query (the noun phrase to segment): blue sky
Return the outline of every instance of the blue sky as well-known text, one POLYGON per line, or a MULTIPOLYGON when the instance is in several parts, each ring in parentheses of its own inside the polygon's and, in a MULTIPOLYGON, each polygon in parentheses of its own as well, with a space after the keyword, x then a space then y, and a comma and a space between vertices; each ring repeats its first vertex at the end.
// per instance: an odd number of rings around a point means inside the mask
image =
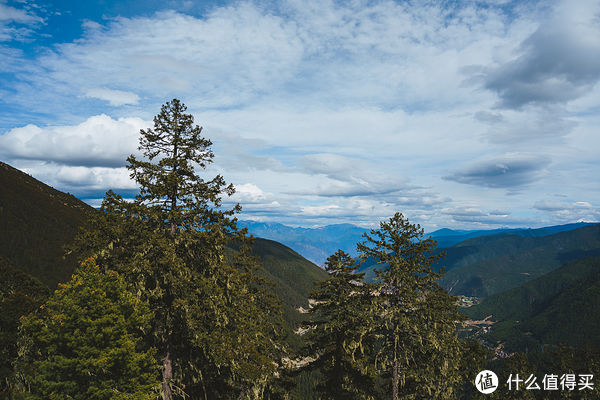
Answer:
POLYGON ((221 173, 239 189, 233 199, 245 207, 241 218, 306 226, 348 222, 369 227, 399 210, 429 230, 445 227, 461 228, 532 227, 572 222, 600 220, 600 1, 513 2, 509 1, 321 1, 305 0, 212 2, 172 1, 0 1, 0 159, 61 190, 70 192, 96 206, 109 187, 130 197, 136 190, 124 167, 126 155, 136 152, 139 129, 149 127, 161 104, 175 97, 182 100, 213 142, 216 158, 206 177, 221 173))

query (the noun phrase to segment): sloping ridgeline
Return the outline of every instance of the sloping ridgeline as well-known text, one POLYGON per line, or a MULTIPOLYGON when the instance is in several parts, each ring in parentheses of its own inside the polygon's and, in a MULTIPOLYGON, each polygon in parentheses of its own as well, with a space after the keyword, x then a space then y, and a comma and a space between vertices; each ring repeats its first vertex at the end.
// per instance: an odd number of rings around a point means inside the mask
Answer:
POLYGON ((527 237, 511 234, 503 234, 470 239, 448 249, 448 260, 442 261, 442 265, 447 265, 447 272, 440 282, 454 294, 484 297, 508 290, 545 274, 568 262, 592 256, 600 256, 600 225, 592 225, 570 231, 539 237, 527 237))
MULTIPOLYGON (((569 224, 537 229, 526 229, 481 236, 463 241, 450 247, 436 249, 436 253, 443 251, 447 254, 434 268, 445 268, 446 273, 441 280, 442 285, 449 289, 453 294, 482 297, 510 289, 553 270, 566 262, 589 256, 600 255, 600 224, 569 224)), ((360 268, 360 272, 365 272, 367 279, 372 280, 375 276, 375 269, 382 269, 381 265, 376 265, 368 259, 360 268)), ((480 234, 486 231, 476 231, 480 234)))
POLYGON ((527 237, 537 237, 546 236, 557 233, 577 229, 589 225, 593 225, 593 223, 580 222, 540 228, 536 229, 526 228, 518 228, 512 229, 506 228, 502 228, 490 230, 477 230, 469 231, 455 230, 444 228, 430 233, 429 236, 438 242, 438 247, 447 248, 464 241, 477 237, 501 234, 512 234, 527 237))
MULTIPOLYGON (((72 258, 64 258, 63 246, 71 242, 79 229, 86 222, 88 214, 96 210, 71 195, 63 193, 0 161, 0 256, 10 261, 12 266, 36 278, 53 290, 59 282, 68 281, 76 266, 76 260, 72 258)), ((298 322, 302 316, 295 310, 301 306, 306 307, 308 296, 313 286, 314 281, 325 279, 328 275, 323 270, 282 244, 269 240, 257 239, 254 246, 255 254, 261 258, 264 268, 261 273, 273 282, 275 292, 282 301, 286 320, 291 324, 298 322)))
POLYGON ((256 238, 252 251, 261 259, 263 267, 261 273, 274 284, 273 290, 281 300, 285 319, 291 327, 295 327, 304 317, 297 311, 299 307, 307 308, 309 295, 314 286, 314 282, 326 279, 328 275, 325 271, 303 257, 288 247, 274 241, 256 238))
POLYGON ((587 346, 600 347, 600 257, 590 257, 567 263, 559 268, 539 278, 507 291, 486 298, 479 304, 461 311, 476 321, 491 316, 491 320, 496 322, 489 333, 483 337, 493 343, 504 343, 509 351, 535 350, 542 344, 563 344, 575 347, 583 347, 587 346))
POLYGON ((248 221, 240 221, 240 225, 248 228, 249 232, 255 236, 277 241, 295 250, 314 263, 319 265, 323 265, 328 257, 334 253, 340 248, 353 256, 357 256, 356 243, 362 240, 362 234, 370 230, 349 224, 343 224, 329 225, 317 228, 310 228, 292 227, 277 223, 267 223, 248 221))
POLYGON ((13 266, 37 278, 50 288, 55 288, 58 283, 69 279, 76 265, 75 258, 65 258, 62 246, 72 241, 78 230, 86 222, 88 213, 93 212, 93 208, 69 194, 63 193, 0 161, 0 255, 10 260, 13 266))

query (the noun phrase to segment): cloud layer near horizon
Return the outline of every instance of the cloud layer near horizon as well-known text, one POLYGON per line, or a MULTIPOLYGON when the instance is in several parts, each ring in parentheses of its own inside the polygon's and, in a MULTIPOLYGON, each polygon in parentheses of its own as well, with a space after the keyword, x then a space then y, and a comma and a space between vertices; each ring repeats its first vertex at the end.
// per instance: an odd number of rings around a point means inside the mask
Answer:
MULTIPOLYGON (((428 227, 539 226, 545 224, 599 219, 598 157, 600 116, 600 7, 598 1, 542 3, 512 2, 498 6, 488 2, 425 5, 384 1, 347 3, 291 0, 276 3, 243 1, 214 7, 200 14, 188 9, 162 10, 152 14, 83 21, 83 35, 67 42, 57 42, 29 57, 14 44, 18 34, 5 34, 0 52, 4 67, 0 145, 0 157, 61 189, 86 197, 92 204, 103 189, 134 190, 123 164, 127 155, 136 151, 138 130, 147 127, 163 102, 173 97, 182 98, 215 145, 216 161, 209 174, 220 173, 239 187, 233 201, 241 201, 247 211, 242 217, 301 225, 349 222, 370 225, 398 210, 428 227)), ((45 20, 33 11, 0 4, 11 11, 0 22, 1 32, 27 32, 32 41, 45 20)))

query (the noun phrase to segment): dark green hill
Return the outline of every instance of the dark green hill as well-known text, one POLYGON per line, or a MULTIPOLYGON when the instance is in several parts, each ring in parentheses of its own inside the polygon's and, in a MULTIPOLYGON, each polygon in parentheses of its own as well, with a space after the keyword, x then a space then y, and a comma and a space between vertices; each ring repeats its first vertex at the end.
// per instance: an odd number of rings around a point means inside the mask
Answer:
POLYGON ((72 240, 80 227, 87 219, 87 213, 92 212, 93 208, 69 194, 63 193, 0 161, 0 255, 10 260, 14 266, 34 276, 50 287, 55 287, 58 282, 68 280, 76 264, 75 259, 64 259, 62 246, 72 240))
MULTIPOLYGON (((538 230, 524 230, 518 234, 506 233, 476 237, 444 249, 437 249, 436 252, 445 251, 446 255, 433 269, 445 268, 446 272, 440 283, 455 294, 480 297, 484 297, 510 289, 547 273, 567 262, 591 256, 600 256, 600 224, 584 226, 573 230, 564 230, 578 225, 572 224, 567 226, 543 228, 538 230), (558 230, 558 233, 547 234, 558 230)), ((358 271, 366 273, 366 279, 373 279, 375 275, 374 270, 383 268, 367 260, 358 271)))
POLYGON ((328 274, 320 268, 283 244, 271 240, 256 238, 252 251, 262 260, 264 269, 262 274, 275 284, 274 290, 283 303, 284 315, 287 321, 294 327, 302 318, 301 314, 296 310, 300 307, 307 308, 307 300, 314 286, 314 282, 326 279, 328 274))
POLYGON ((510 289, 550 272, 567 262, 591 256, 600 256, 600 225, 593 225, 574 230, 541 237, 526 237, 510 234, 487 236, 468 240, 448 249, 449 257, 448 271, 440 282, 455 294, 484 297, 510 289), (453 258, 456 252, 464 252, 459 257, 453 258))
POLYGON ((600 257, 591 257, 566 264, 545 275, 511 290, 488 297, 479 304, 462 311, 476 321, 491 315, 491 321, 496 321, 491 330, 485 337, 490 342, 504 342, 509 350, 533 350, 541 344, 564 344, 577 347, 588 345, 600 347, 600 257))

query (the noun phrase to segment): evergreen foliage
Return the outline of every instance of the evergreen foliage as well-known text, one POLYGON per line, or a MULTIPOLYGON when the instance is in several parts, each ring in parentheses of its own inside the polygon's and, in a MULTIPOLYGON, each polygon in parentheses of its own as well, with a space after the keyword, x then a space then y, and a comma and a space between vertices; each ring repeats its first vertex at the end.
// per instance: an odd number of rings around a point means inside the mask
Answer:
POLYGON ((0 398, 8 397, 13 390, 14 377, 13 364, 17 356, 17 339, 20 317, 37 309, 50 295, 50 291, 40 282, 26 273, 13 268, 9 260, 0 257, 0 378, 0 398))
POLYGON ((141 130, 140 148, 146 159, 128 158, 131 175, 140 185, 140 195, 131 204, 109 191, 89 230, 80 235, 75 249, 81 254, 95 256, 100 265, 115 269, 123 275, 132 290, 149 303, 154 315, 149 336, 150 343, 157 348, 162 362, 161 394, 164 399, 181 398, 203 399, 222 398, 259 398, 272 382, 279 360, 286 349, 279 343, 282 332, 281 308, 276 297, 270 294, 264 280, 255 273, 259 265, 250 252, 251 241, 237 227, 233 215, 240 209, 239 204, 230 210, 221 210, 221 196, 233 194, 233 186, 226 185, 221 175, 207 181, 195 173, 197 168, 206 168, 212 161, 211 141, 201 137, 201 128, 193 125, 193 118, 179 100, 175 99, 164 105, 154 120, 154 129, 141 130), (233 244, 238 250, 233 257, 226 257, 226 249, 233 244))
MULTIPOLYGON (((318 267, 291 249, 278 242, 259 238, 255 238, 252 247, 252 253, 259 257, 262 267, 257 273, 274 284, 273 290, 282 302, 284 318, 292 332, 302 321, 303 315, 297 310, 301 307, 308 308, 308 300, 316 282, 325 280, 329 275, 322 269, 318 267)), ((290 335, 286 341, 291 342, 301 342, 301 338, 296 335, 290 335)))
POLYGON ((19 351, 18 369, 23 389, 31 399, 121 400, 149 400, 155 398, 158 387, 157 372, 158 366, 154 357, 154 348, 146 349, 143 342, 144 330, 148 328, 152 315, 147 304, 141 301, 127 291, 125 283, 115 271, 102 272, 93 260, 89 259, 82 264, 69 282, 61 286, 38 311, 22 318, 19 351))
POLYGON ((459 364, 461 350, 455 327, 462 317, 457 311, 457 301, 436 283, 442 273, 432 271, 431 267, 441 255, 431 255, 437 243, 430 239, 423 239, 424 231, 417 225, 412 225, 401 213, 397 213, 388 221, 380 223, 380 228, 364 235, 366 240, 358 245, 364 259, 371 258, 388 267, 376 272, 379 283, 377 301, 379 308, 376 336, 380 341, 375 365, 391 379, 391 399, 396 400, 401 398, 426 398, 451 399, 456 397, 456 388, 460 381, 459 364))
POLYGON ((480 337, 490 344, 503 343, 506 350, 510 352, 519 351, 534 351, 548 344, 562 344, 581 348, 587 345, 600 348, 600 261, 600 257, 591 257, 568 263, 541 277, 510 290, 484 299, 481 303, 464 310, 465 314, 475 320, 480 320, 491 315, 495 323, 490 331, 480 337))
POLYGON ((307 369, 319 369, 322 375, 316 388, 322 399, 360 399, 371 397, 373 392, 374 379, 368 352, 372 346, 369 335, 374 322, 374 310, 371 300, 370 286, 361 281, 364 274, 354 274, 358 267, 350 256, 341 249, 327 259, 325 267, 330 276, 327 280, 320 282, 311 297, 315 304, 310 310, 310 319, 308 323, 312 326, 306 336, 308 355, 317 358, 308 365, 307 369))

